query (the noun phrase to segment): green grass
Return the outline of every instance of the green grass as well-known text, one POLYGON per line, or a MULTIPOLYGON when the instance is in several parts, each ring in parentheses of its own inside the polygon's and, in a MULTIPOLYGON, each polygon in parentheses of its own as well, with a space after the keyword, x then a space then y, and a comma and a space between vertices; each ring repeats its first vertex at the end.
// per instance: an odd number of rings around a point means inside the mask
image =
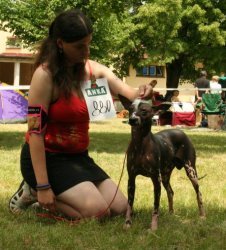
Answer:
MULTIPOLYGON (((28 209, 23 215, 15 216, 8 212, 8 200, 18 187, 21 180, 19 165, 20 148, 24 140, 24 133, 26 129, 26 124, 4 125, 0 124, 0 154, 1 158, 0 165, 1 170, 0 175, 0 249, 41 249, 46 250, 65 249, 86 249, 90 250, 99 249, 168 249, 176 250, 193 249, 226 249, 226 133, 222 131, 197 131, 189 129, 185 131, 193 141, 197 152, 197 168, 199 176, 208 175, 199 182, 207 215, 206 221, 199 219, 195 193, 191 184, 187 178, 184 171, 175 170, 172 175, 171 182, 175 195, 174 201, 175 215, 169 215, 166 193, 162 188, 161 205, 161 212, 159 220, 159 229, 154 233, 148 230, 150 224, 153 201, 153 187, 150 179, 141 176, 137 176, 137 184, 134 208, 135 212, 131 229, 127 231, 123 230, 124 217, 113 218, 101 223, 94 220, 84 221, 77 225, 72 225, 62 222, 57 222, 50 219, 39 218, 32 209, 28 209)), ((129 125, 122 123, 122 119, 115 119, 106 122, 92 123, 90 127, 91 142, 90 147, 90 154, 105 171, 111 175, 113 179, 117 184, 121 173, 126 150, 130 139, 130 129, 129 125)), ((125 168, 120 187, 126 195, 127 183, 127 173, 125 168)), ((153 126, 154 133, 162 128, 153 126)))

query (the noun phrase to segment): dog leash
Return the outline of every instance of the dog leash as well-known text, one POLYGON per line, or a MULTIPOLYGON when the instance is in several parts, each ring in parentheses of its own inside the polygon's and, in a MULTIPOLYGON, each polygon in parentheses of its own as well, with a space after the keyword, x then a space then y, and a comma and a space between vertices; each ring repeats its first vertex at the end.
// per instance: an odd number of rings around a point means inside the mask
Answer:
POLYGON ((97 218, 101 218, 101 216, 102 216, 106 213, 107 213, 108 210, 112 204, 113 203, 118 191, 123 175, 124 170, 125 166, 126 157, 127 155, 127 151, 126 151, 123 163, 123 166, 120 176, 117 186, 116 191, 114 195, 112 200, 108 206, 104 211, 105 212, 102 212, 96 215, 95 217, 97 218))
POLYGON ((41 217, 39 218, 53 219, 56 221, 65 222, 69 224, 70 225, 74 225, 79 223, 81 219, 80 218, 72 219, 67 219, 66 217, 54 215, 53 213, 36 213, 36 216, 41 217))
MULTIPOLYGON (((62 216, 58 216, 50 212, 46 213, 36 213, 36 216, 43 218, 52 219, 56 221, 65 222, 69 224, 70 225, 74 225, 80 223, 82 219, 81 218, 71 219, 67 219, 66 217, 62 216)), ((120 176, 115 193, 111 201, 107 207, 104 211, 102 211, 96 215, 95 214, 94 218, 100 218, 105 215, 112 204, 113 203, 118 192, 119 187, 123 176, 125 165, 126 158, 128 149, 127 150, 124 158, 122 170, 120 176)), ((86 219, 93 218, 93 217, 88 217, 89 218, 84 218, 86 219)))

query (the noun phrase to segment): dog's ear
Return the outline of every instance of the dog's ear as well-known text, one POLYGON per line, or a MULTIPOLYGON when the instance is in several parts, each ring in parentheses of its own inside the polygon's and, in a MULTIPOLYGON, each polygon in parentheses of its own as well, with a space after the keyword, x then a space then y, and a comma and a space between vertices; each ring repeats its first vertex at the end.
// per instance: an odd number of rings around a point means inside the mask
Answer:
POLYGON ((123 106, 126 110, 130 110, 129 109, 132 103, 130 100, 123 96, 119 94, 118 97, 123 106))
POLYGON ((152 106, 152 108, 154 112, 155 113, 159 111, 166 111, 171 107, 172 103, 170 102, 164 102, 160 104, 161 105, 152 106))

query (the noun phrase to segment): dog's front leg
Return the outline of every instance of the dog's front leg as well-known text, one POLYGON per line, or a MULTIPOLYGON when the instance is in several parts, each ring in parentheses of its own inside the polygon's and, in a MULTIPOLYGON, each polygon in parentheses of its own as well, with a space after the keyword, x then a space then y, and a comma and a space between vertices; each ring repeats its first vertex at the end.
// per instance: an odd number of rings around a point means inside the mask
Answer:
POLYGON ((135 191, 135 176, 131 175, 129 175, 128 184, 128 204, 126 214, 126 219, 124 227, 126 228, 130 228, 132 223, 132 218, 131 220, 132 216, 134 199, 135 191))
POLYGON ((158 226, 159 209, 160 200, 161 192, 161 183, 159 175, 158 175, 151 178, 154 186, 154 209, 152 213, 151 228, 152 232, 153 231, 157 230, 158 226))
POLYGON ((162 182, 165 189, 167 193, 168 202, 169 208, 169 212, 173 214, 174 212, 173 203, 173 199, 174 193, 170 184, 170 178, 172 171, 173 170, 170 170, 161 174, 162 178, 162 182))

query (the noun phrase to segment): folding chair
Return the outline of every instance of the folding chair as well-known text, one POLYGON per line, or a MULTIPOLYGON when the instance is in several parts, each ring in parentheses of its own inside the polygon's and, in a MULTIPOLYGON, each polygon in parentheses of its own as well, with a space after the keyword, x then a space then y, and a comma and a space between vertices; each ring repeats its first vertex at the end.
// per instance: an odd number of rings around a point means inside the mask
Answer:
POLYGON ((203 106, 202 113, 205 115, 207 115, 208 122, 208 126, 209 128, 218 129, 223 129, 223 125, 225 120, 226 112, 226 104, 224 104, 220 94, 204 94, 202 97, 203 106))

